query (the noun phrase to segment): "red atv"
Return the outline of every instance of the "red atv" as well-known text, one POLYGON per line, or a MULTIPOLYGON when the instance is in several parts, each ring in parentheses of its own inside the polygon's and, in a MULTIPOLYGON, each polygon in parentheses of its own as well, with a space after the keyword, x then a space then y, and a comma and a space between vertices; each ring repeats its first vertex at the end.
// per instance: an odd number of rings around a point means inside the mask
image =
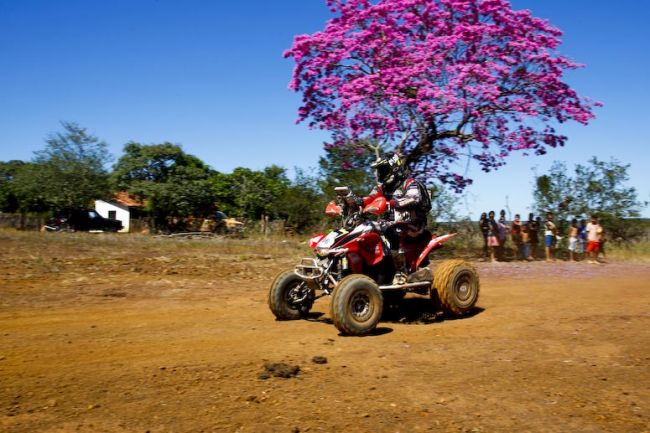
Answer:
POLYGON ((437 266, 434 272, 427 266, 429 253, 442 247, 443 243, 456 235, 452 233, 436 237, 428 232, 416 239, 409 239, 399 223, 394 223, 393 232, 398 234, 399 250, 393 253, 384 232, 386 224, 375 220, 389 209, 385 197, 378 197, 364 207, 355 204, 354 197, 347 187, 340 187, 336 189, 338 199, 327 204, 326 213, 330 216, 340 216, 342 220, 341 228, 331 231, 328 235, 320 234, 310 239, 309 246, 315 251, 315 258, 303 258, 295 269, 280 273, 271 285, 269 296, 269 307, 278 320, 300 319, 309 312, 315 300, 326 295, 331 295, 331 317, 338 330, 347 335, 363 335, 373 330, 381 317, 384 303, 398 301, 409 291, 430 296, 446 312, 456 316, 464 315, 473 308, 479 296, 479 279, 474 267, 462 260, 447 260, 437 266))

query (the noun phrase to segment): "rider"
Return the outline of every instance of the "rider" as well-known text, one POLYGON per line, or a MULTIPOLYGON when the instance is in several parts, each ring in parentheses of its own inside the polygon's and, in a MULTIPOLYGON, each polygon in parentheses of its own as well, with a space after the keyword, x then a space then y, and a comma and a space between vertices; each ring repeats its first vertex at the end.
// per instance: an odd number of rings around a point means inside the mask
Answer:
POLYGON ((431 209, 431 199, 424 184, 410 176, 409 172, 401 156, 396 153, 391 153, 371 164, 376 171, 378 184, 372 191, 369 196, 363 199, 363 204, 367 205, 379 196, 383 196, 389 201, 391 210, 388 221, 383 221, 383 229, 392 249, 406 255, 405 259, 408 264, 414 259, 412 255, 418 253, 420 244, 426 244, 430 238, 430 233, 426 232, 427 215, 431 209), (409 248, 410 244, 417 248, 409 248))

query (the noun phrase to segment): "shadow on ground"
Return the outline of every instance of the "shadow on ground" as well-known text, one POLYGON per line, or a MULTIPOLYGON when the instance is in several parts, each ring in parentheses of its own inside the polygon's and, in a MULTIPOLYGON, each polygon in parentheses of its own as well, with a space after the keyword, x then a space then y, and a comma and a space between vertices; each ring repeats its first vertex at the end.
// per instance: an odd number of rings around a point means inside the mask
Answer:
POLYGON ((483 312, 484 308, 475 307, 467 313, 459 317, 444 313, 439 306, 427 298, 408 298, 395 302, 384 305, 384 310, 381 321, 394 323, 415 324, 425 324, 445 321, 446 320, 459 320, 473 317, 483 312))
MULTIPOLYGON (((444 313, 437 305, 428 298, 405 298, 407 299, 385 301, 381 321, 387 323, 418 324, 426 324, 440 322, 448 320, 461 320, 473 317, 483 312, 484 308, 475 307, 467 313, 459 317, 444 313)), ((331 318, 325 316, 324 312, 309 312, 304 318, 304 320, 333 325, 331 318)), ((387 328, 383 329, 379 327, 368 336, 379 335, 383 335, 392 332, 392 328, 387 328)))

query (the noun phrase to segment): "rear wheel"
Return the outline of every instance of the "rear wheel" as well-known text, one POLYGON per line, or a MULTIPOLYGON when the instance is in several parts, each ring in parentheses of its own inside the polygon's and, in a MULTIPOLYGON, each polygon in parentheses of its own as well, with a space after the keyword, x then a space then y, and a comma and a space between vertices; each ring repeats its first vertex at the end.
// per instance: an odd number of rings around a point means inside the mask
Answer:
POLYGON ((353 274, 342 279, 337 286, 332 295, 331 306, 331 315, 334 324, 339 331, 346 335, 362 335, 371 332, 376 326, 381 316, 383 308, 383 296, 375 281, 364 275, 353 274))
POLYGON ((434 271, 434 286, 437 293, 432 293, 432 298, 438 297, 441 305, 446 312, 456 316, 461 316, 471 311, 478 299, 479 293, 479 278, 476 269, 466 261, 458 259, 459 260, 450 260, 442 262, 434 271))
POLYGON ((272 284, 269 293, 268 303, 271 310, 278 320, 294 320, 300 318, 309 312, 313 303, 314 298, 312 289, 306 283, 306 282, 292 271, 285 271, 278 275, 272 284))

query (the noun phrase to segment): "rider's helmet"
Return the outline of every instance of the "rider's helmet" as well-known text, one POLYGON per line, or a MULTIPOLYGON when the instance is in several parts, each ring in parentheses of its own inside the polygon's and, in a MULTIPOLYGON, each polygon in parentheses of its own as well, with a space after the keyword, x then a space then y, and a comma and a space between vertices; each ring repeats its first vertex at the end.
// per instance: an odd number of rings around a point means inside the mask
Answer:
POLYGON ((375 169, 378 181, 385 192, 390 194, 397 189, 401 182, 403 182, 408 176, 406 166, 401 156, 397 153, 390 153, 378 159, 370 165, 375 169))

